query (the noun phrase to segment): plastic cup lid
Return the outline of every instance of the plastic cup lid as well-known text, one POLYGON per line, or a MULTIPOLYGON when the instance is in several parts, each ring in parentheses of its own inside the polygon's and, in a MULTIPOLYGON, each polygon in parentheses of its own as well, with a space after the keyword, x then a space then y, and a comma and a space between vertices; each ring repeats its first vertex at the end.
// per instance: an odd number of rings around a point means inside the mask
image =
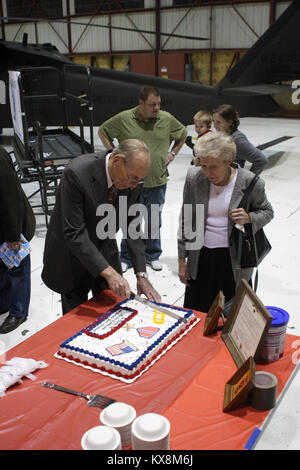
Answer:
POLYGON ((132 406, 125 403, 119 402, 115 402, 104 409, 100 414, 100 419, 103 424, 108 426, 119 427, 125 426, 131 423, 135 419, 136 415, 136 411, 132 406))
POLYGON ((283 326, 288 323, 289 319, 289 313, 284 310, 280 308, 272 306, 266 306, 267 309, 271 314, 273 318, 271 325, 271 327, 278 327, 283 326))

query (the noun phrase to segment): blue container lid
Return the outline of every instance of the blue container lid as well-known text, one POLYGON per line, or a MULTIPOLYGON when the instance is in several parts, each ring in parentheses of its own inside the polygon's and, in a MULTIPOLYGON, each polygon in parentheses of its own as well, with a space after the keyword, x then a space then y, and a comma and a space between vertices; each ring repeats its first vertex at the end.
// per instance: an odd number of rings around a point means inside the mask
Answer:
POLYGON ((266 309, 270 312, 273 317, 272 324, 271 322, 271 327, 278 327, 283 326, 288 323, 289 319, 289 313, 284 310, 280 308, 272 306, 266 306, 266 309))

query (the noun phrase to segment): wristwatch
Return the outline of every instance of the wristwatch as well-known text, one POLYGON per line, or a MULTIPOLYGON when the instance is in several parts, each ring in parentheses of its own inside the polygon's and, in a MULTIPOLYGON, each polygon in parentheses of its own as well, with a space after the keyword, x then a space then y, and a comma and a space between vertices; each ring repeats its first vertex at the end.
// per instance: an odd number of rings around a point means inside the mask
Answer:
POLYGON ((177 154, 173 151, 169 152, 171 153, 174 158, 176 155, 177 154))
POLYGON ((148 276, 147 272, 140 272, 136 273, 136 275, 137 279, 139 277, 143 278, 148 279, 149 276, 148 276))

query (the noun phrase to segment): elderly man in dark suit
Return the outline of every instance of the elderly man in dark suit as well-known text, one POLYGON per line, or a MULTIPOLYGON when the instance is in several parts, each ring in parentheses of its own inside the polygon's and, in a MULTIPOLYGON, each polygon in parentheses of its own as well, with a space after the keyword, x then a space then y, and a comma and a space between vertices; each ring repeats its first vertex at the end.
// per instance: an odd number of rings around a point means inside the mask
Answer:
MULTIPOLYGON (((129 297, 131 289, 127 281, 123 278, 117 244, 115 237, 120 225, 119 219, 125 219, 127 225, 121 229, 127 229, 137 218, 128 215, 134 204, 139 203, 142 186, 141 182, 148 173, 150 166, 150 158, 148 148, 142 141, 135 139, 124 140, 112 153, 104 152, 79 156, 72 160, 65 170, 59 187, 55 207, 50 222, 46 238, 44 256, 44 267, 42 273, 42 279, 49 288, 61 294, 63 315, 88 299, 89 290, 94 295, 103 289, 108 288, 122 297, 129 297), (124 199, 129 212, 124 213, 124 199), (104 230, 105 225, 108 230, 104 230)), ((150 283, 146 271, 143 237, 141 231, 137 237, 133 237, 128 229, 128 244, 133 260, 133 265, 137 279, 137 294, 145 294, 147 298, 159 302, 160 296, 150 283)))
MULTIPOLYGON (((29 242, 33 236, 35 229, 35 217, 20 183, 11 159, 9 155, 4 148, 0 147, 0 245, 6 242, 9 248, 15 250, 20 250, 20 239, 21 233, 29 242)), ((0 314, 9 313, 0 328, 0 334, 5 334, 11 332, 27 319, 30 300, 31 277, 30 268, 30 253, 21 262, 19 266, 9 269, 0 259, 0 314)))

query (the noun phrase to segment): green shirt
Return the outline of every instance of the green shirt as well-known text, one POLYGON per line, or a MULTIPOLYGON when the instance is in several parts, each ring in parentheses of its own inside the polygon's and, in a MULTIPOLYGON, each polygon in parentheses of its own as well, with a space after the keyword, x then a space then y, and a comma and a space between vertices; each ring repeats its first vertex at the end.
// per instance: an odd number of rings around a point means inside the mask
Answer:
POLYGON ((167 181, 167 176, 166 159, 169 148, 172 141, 177 143, 187 136, 187 128, 169 113, 165 111, 159 111, 157 117, 144 121, 140 115, 137 107, 123 111, 114 116, 105 122, 100 126, 100 130, 111 142, 115 137, 119 143, 128 138, 136 138, 145 142, 149 149, 151 157, 151 165, 150 170, 145 180, 144 187, 154 187, 164 185, 167 181))

